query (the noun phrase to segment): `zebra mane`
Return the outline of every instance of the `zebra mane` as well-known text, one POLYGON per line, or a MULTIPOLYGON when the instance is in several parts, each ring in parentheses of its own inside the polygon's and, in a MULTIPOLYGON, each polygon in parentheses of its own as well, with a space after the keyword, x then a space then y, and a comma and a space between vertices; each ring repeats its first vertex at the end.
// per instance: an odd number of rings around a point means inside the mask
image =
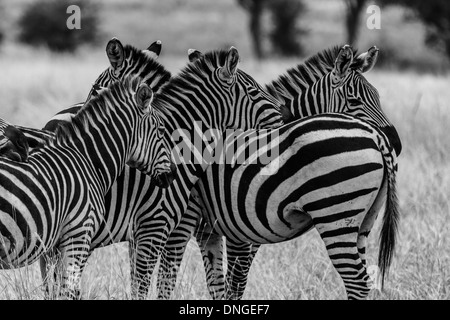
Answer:
POLYGON ((177 75, 172 77, 166 84, 161 87, 160 91, 156 93, 152 105, 162 111, 167 110, 166 105, 176 104, 177 93, 186 89, 193 88, 193 85, 201 81, 210 76, 216 68, 223 66, 225 63, 228 50, 215 50, 204 53, 200 58, 193 62, 189 63, 184 67, 181 70, 177 75))
POLYGON ((4 130, 5 129, 9 126, 10 126, 10 123, 7 121, 1 118, 0 119, 0 130, 4 130))
MULTIPOLYGON (((323 50, 310 57, 300 64, 287 70, 285 74, 281 75, 277 79, 266 85, 267 90, 274 96, 279 96, 279 93, 285 92, 291 96, 290 92, 301 92, 309 87, 326 74, 333 70, 335 61, 342 46, 336 46, 323 50)), ((355 68, 358 66, 358 62, 354 61, 350 67, 355 68)), ((357 57, 357 50, 353 49, 353 56, 357 57)))
POLYGON ((125 77, 122 81, 116 81, 106 89, 101 91, 97 96, 93 97, 90 101, 83 105, 76 115, 72 119, 72 121, 62 123, 56 130, 54 139, 50 142, 55 143, 68 143, 73 142, 75 137, 79 137, 86 127, 94 118, 103 119, 107 122, 112 113, 116 112, 114 109, 123 107, 123 104, 117 103, 117 98, 126 97, 128 101, 131 96, 133 96, 142 80, 141 78, 135 76, 125 77))
POLYGON ((133 68, 134 75, 142 77, 142 81, 151 87, 154 92, 157 92, 163 84, 164 85, 171 77, 171 72, 167 70, 164 66, 157 61, 150 55, 146 53, 146 50, 142 50, 138 49, 131 45, 124 45, 124 51, 125 59, 133 62, 132 65, 137 67, 133 68), (142 76, 144 74, 147 76, 142 76))

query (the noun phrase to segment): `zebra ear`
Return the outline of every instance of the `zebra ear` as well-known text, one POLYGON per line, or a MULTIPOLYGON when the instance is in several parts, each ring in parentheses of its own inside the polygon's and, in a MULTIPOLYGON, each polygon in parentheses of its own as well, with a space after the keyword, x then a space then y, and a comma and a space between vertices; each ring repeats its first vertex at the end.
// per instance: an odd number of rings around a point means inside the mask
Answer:
POLYGON ((112 38, 108 43, 106 47, 106 52, 111 65, 114 69, 116 69, 121 66, 124 60, 124 50, 123 46, 120 41, 116 38, 112 38))
POLYGON ((152 89, 146 84, 144 83, 142 84, 141 84, 137 91, 136 96, 137 103, 139 107, 145 110, 150 108, 151 103, 153 99, 153 93, 152 89))
POLYGON ((379 49, 375 46, 369 48, 368 51, 361 54, 356 58, 354 64, 354 69, 363 73, 370 71, 376 63, 378 58, 379 53, 379 49))
POLYGON ((334 69, 333 70, 335 74, 338 78, 342 78, 346 76, 349 70, 349 68, 353 61, 353 53, 352 48, 350 45, 346 45, 341 48, 335 61, 334 69))
POLYGON ((193 62, 201 58, 204 55, 201 52, 195 49, 188 49, 188 58, 190 62, 193 62))
POLYGON ((232 46, 229 50, 226 57, 225 64, 222 69, 221 75, 224 80, 228 80, 232 78, 235 74, 237 70, 239 62, 239 55, 238 50, 234 47, 232 46))
POLYGON ((158 59, 162 48, 162 44, 161 40, 158 40, 154 42, 145 50, 142 50, 154 59, 158 59))

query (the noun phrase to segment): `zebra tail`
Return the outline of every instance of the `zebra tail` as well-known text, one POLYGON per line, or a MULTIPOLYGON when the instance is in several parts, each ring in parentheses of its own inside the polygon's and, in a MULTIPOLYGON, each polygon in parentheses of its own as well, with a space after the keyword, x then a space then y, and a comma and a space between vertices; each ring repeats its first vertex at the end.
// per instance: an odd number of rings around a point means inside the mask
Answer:
MULTIPOLYGON (((381 274, 381 288, 384 289, 384 282, 387 275, 395 252, 395 248, 398 229, 399 214, 397 193, 396 192, 396 179, 397 167, 395 151, 391 149, 390 152, 383 152, 383 155, 386 167, 387 179, 387 196, 385 210, 382 223, 382 227, 379 239, 380 244, 379 248, 378 263, 381 274)), ((385 145, 382 150, 386 151, 387 147, 385 145)))

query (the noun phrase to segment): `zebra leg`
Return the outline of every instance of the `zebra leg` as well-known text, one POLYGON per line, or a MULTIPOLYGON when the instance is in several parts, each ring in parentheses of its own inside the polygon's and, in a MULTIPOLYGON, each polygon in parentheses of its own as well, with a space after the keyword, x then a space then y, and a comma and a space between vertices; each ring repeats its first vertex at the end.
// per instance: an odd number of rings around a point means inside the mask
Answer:
POLYGON ((131 298, 134 300, 139 299, 144 300, 147 296, 147 291, 151 284, 145 285, 143 284, 151 281, 145 278, 147 275, 147 267, 141 263, 138 268, 138 260, 145 260, 145 258, 138 258, 138 253, 139 247, 136 240, 132 239, 129 243, 130 268, 131 282, 131 298))
POLYGON ((259 244, 243 243, 236 243, 232 242, 227 239, 227 257, 228 263, 226 281, 226 292, 225 299, 237 300, 242 299, 246 286, 249 272, 251 265, 260 245, 259 244))
MULTIPOLYGON (((63 253, 58 249, 47 251, 39 260, 40 268, 44 289, 45 290, 44 297, 47 300, 52 299, 56 299, 60 297, 71 299, 81 299, 81 294, 79 282, 82 270, 84 267, 84 263, 72 263, 68 262, 68 256, 67 252, 63 253)), ((90 254, 90 252, 85 256, 87 257, 81 260, 87 260, 87 258, 90 254)), ((78 258, 72 254, 71 257, 75 259, 78 258)), ((60 247, 62 250, 67 251, 64 247, 60 247)), ((68 244, 69 248, 74 246, 69 244, 68 244)))
POLYGON ((206 276, 207 287, 211 296, 214 300, 222 300, 225 296, 225 286, 223 264, 223 237, 213 232, 212 228, 203 220, 196 232, 196 240, 201 250, 206 276))
POLYGON ((131 299, 146 299, 151 285, 151 277, 159 256, 167 241, 169 232, 172 229, 169 222, 165 220, 159 220, 156 218, 152 218, 147 227, 137 227, 132 241, 130 241, 130 258, 131 268, 131 299))
POLYGON ((41 276, 43 281, 44 293, 44 299, 53 299, 57 296, 54 285, 58 282, 57 276, 58 276, 57 268, 58 262, 60 265, 61 257, 61 253, 57 249, 53 250, 48 250, 45 254, 40 257, 39 261, 41 276))
POLYGON ((61 277, 61 290, 59 294, 61 297, 69 299, 81 299, 81 276, 87 260, 91 253, 91 243, 95 225, 98 225, 94 219, 95 215, 95 211, 91 211, 87 218, 82 223, 80 227, 70 229, 61 239, 57 249, 61 254, 56 270, 61 277))
POLYGON ((179 234, 175 230, 171 235, 167 242, 166 247, 162 250, 160 258, 160 263, 157 280, 158 299, 162 299, 166 300, 170 299, 176 285, 177 277, 185 251, 191 235, 187 236, 184 234, 179 234))
POLYGON ((362 260, 358 250, 357 244, 359 232, 359 227, 356 225, 350 225, 345 222, 345 226, 334 230, 328 230, 319 226, 316 227, 325 244, 329 256, 335 268, 341 277, 344 283, 348 299, 355 300, 364 299, 370 291, 371 281, 365 265, 362 260))
POLYGON ((175 287, 178 273, 187 245, 194 232, 195 227, 198 225, 199 215, 197 210, 198 206, 197 202, 190 200, 188 208, 177 228, 171 233, 164 248, 161 253, 157 282, 158 294, 158 299, 170 299, 170 298, 175 287))

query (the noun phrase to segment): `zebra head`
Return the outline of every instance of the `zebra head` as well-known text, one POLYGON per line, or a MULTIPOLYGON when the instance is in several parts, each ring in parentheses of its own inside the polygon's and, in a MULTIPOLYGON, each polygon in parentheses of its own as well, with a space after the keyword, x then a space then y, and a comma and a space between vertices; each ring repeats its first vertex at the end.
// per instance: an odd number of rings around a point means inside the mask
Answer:
POLYGON ((160 78, 166 79, 170 78, 170 73, 167 77, 162 71, 160 76, 156 75, 159 64, 155 63, 155 68, 152 69, 149 62, 155 62, 158 58, 160 54, 162 46, 162 42, 160 40, 154 41, 146 50, 139 50, 129 45, 125 46, 116 38, 112 38, 108 43, 106 47, 106 52, 110 65, 105 71, 101 73, 94 83, 86 101, 89 101, 92 97, 97 95, 102 90, 106 88, 112 83, 123 79, 128 76, 133 75, 139 76, 144 79, 144 82, 153 77, 157 77, 153 80, 152 87, 155 91, 159 88, 158 83, 160 78))
POLYGON ((398 134, 395 128, 384 113, 381 107, 380 98, 378 91, 363 75, 363 73, 370 71, 377 61, 379 50, 375 45, 367 51, 355 57, 350 46, 346 45, 341 48, 335 61, 334 69, 331 72, 332 86, 334 94, 332 102, 340 106, 332 106, 330 110, 341 110, 365 120, 377 127, 384 132, 395 150, 397 156, 401 153, 402 145, 398 134))
POLYGON ((240 129, 277 128, 290 119, 292 115, 289 110, 270 94, 249 75, 238 68, 239 60, 239 54, 237 49, 233 46, 227 51, 223 50, 203 54, 199 51, 194 49, 188 49, 188 55, 189 61, 195 66, 199 67, 202 63, 213 67, 213 73, 209 79, 214 87, 221 91, 221 94, 210 93, 214 95, 226 97, 225 105, 231 107, 227 110, 223 110, 226 115, 224 119, 223 127, 227 128, 240 129))
POLYGON ((176 171, 176 167, 170 159, 170 148, 164 136, 165 130, 164 123, 160 116, 159 112, 151 106, 153 95, 152 89, 146 83, 141 83, 137 89, 135 95, 135 102, 138 115, 137 120, 136 131, 133 135, 130 150, 130 158, 127 163, 131 167, 136 168, 155 179, 157 186, 164 188, 168 187, 174 179, 176 171))

